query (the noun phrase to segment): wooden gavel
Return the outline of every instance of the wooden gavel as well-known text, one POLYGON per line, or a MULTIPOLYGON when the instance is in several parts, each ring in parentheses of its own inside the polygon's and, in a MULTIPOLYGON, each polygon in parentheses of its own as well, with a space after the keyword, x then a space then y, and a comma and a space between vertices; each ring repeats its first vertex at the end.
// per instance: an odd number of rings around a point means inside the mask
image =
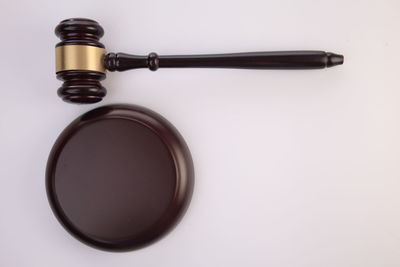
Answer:
POLYGON ((106 54, 104 45, 98 41, 104 35, 104 30, 96 21, 82 18, 74 18, 61 21, 54 31, 61 40, 56 46, 56 77, 64 83, 58 90, 58 94, 64 101, 74 103, 95 103, 101 101, 106 94, 106 90, 99 81, 106 79, 106 71, 122 71, 140 68, 148 68, 153 71, 159 68, 185 68, 189 67, 204 68, 228 68, 251 69, 318 69, 343 64, 344 59, 342 55, 321 51, 294 51, 237 53, 206 55, 176 55, 160 56, 155 53, 151 53, 147 56, 132 55, 121 53, 110 53, 106 54))

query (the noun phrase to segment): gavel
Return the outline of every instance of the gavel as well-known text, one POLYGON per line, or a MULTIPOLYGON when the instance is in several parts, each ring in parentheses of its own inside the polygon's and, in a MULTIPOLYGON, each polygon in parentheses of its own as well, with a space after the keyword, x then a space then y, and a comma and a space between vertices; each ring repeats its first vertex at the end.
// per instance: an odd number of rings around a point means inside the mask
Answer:
POLYGON ((344 59, 342 55, 321 51, 290 51, 256 52, 202 55, 159 55, 153 52, 146 56, 121 53, 106 53, 105 47, 99 40, 104 34, 103 28, 94 20, 83 18, 72 18, 61 21, 55 29, 55 34, 62 40, 56 46, 56 77, 64 83, 58 90, 58 94, 65 102, 86 104, 99 102, 106 94, 106 89, 99 83, 106 78, 106 71, 123 71, 141 68, 147 68, 155 72, 158 68, 187 68, 191 67, 202 68, 226 68, 249 69, 319 69, 343 64, 344 59))

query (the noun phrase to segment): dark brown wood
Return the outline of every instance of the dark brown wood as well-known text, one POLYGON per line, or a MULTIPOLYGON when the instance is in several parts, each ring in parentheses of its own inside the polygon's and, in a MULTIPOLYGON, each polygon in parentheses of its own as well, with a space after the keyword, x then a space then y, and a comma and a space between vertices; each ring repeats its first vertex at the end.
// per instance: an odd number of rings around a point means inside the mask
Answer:
POLYGON ((151 53, 147 56, 131 55, 123 53, 111 53, 105 56, 105 67, 111 71, 123 71, 140 68, 148 68, 154 71, 160 68, 227 68, 250 69, 318 69, 335 66, 343 63, 343 56, 332 53, 321 51, 277 51, 275 52, 255 52, 239 53, 221 54, 199 55, 179 55, 159 56, 155 53, 151 53))
MULTIPOLYGON (((64 82, 57 92, 59 96, 66 102, 79 103, 95 103, 101 101, 106 94, 106 89, 101 85, 100 81, 104 80, 106 77, 105 73, 95 71, 83 70, 70 70, 66 71, 60 71, 56 73, 58 79, 64 82)), ((104 45, 98 41, 104 34, 104 30, 96 21, 83 18, 74 18, 61 21, 55 29, 55 34, 62 40, 55 46, 72 45, 89 45, 104 48, 104 45)))
MULTIPOLYGON (((205 68, 229 68, 252 69, 316 69, 335 66, 343 64, 344 58, 342 55, 321 51, 280 51, 276 52, 258 52, 204 55, 180 55, 160 56, 155 53, 151 53, 147 56, 141 55, 133 55, 122 53, 110 53, 105 56, 103 61, 104 67, 110 71, 123 71, 140 68, 148 68, 153 71, 159 68, 186 68, 190 67, 205 68)), ((79 70, 73 71, 67 71, 57 73, 57 77, 64 82, 63 86, 58 90, 58 94, 67 102, 84 103, 94 103, 99 101, 106 95, 106 90, 99 82, 105 78, 105 74, 79 70)), ((98 41, 104 34, 103 28, 96 22, 88 19, 77 18, 62 21, 57 27, 55 31, 62 41, 56 46, 72 44, 88 45, 102 47, 105 46, 98 41)))
POLYGON ((57 93, 65 102, 76 103, 81 103, 86 104, 95 103, 101 101, 106 94, 106 89, 101 85, 100 81, 104 80, 106 76, 105 73, 98 72, 94 71, 82 70, 70 70, 66 71, 61 71, 56 73, 58 79, 64 82, 57 92, 57 93))
POLYGON ((147 109, 131 105, 111 105, 92 110, 73 121, 61 134, 54 145, 48 160, 46 175, 46 183, 48 199, 54 213, 64 228, 81 241, 96 248, 112 251, 126 251, 140 248, 156 241, 170 231, 179 221, 184 214, 190 201, 193 189, 194 179, 193 164, 189 150, 180 134, 169 122, 159 115, 147 109))
POLYGON ((55 46, 70 45, 89 45, 104 48, 103 44, 98 41, 104 34, 104 30, 99 23, 93 20, 84 18, 70 18, 60 22, 55 29, 55 35, 62 40, 55 46))

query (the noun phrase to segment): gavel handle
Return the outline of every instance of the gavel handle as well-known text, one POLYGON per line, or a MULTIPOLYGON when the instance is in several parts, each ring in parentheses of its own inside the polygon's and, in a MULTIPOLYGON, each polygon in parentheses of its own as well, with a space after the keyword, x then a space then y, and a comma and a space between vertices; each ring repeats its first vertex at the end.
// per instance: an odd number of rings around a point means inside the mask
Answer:
POLYGON ((279 51, 277 52, 255 52, 239 53, 223 54, 201 55, 174 55, 160 56, 155 53, 151 53, 147 56, 131 55, 123 53, 110 53, 105 56, 104 61, 105 68, 111 71, 123 71, 140 68, 148 68, 154 71, 160 68, 227 68, 250 69, 318 69, 343 64, 344 59, 342 55, 321 51, 279 51))

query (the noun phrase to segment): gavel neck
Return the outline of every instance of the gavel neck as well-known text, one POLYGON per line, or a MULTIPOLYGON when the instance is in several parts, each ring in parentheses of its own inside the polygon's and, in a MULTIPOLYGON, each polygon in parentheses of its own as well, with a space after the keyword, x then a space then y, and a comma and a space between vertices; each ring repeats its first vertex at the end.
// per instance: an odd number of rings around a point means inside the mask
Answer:
POLYGON ((158 69, 158 55, 154 53, 151 53, 147 56, 133 55, 122 53, 108 53, 104 59, 104 65, 107 70, 112 71, 124 71, 132 69, 143 68, 148 68, 154 71, 158 69))
POLYGON ((344 59, 342 55, 320 51, 279 51, 275 52, 254 52, 240 53, 222 54, 200 55, 182 55, 160 56, 155 53, 151 53, 147 56, 133 55, 122 53, 110 53, 105 56, 104 61, 105 68, 110 71, 122 71, 140 68, 148 68, 153 71, 161 67, 165 68, 224 68, 253 69, 319 69, 343 64, 344 59))

